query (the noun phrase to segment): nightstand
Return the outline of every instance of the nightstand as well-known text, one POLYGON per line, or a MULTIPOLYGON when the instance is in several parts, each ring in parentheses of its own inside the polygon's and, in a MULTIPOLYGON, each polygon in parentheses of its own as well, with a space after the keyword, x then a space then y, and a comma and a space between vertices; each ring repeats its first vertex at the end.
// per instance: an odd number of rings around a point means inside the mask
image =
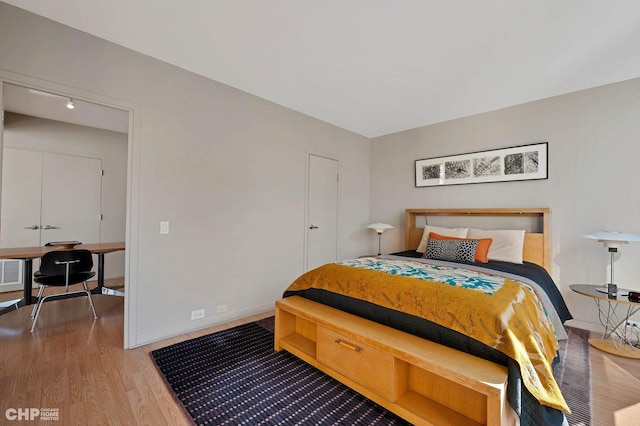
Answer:
POLYGON ((618 297, 609 297, 602 285, 575 284, 570 286, 570 290, 593 299, 599 311, 599 319, 605 330, 604 335, 600 338, 590 338, 589 342, 592 346, 605 352, 628 358, 640 359, 640 348, 635 347, 636 342, 632 342, 629 336, 626 324, 630 317, 640 310, 640 302, 633 302, 628 299, 627 295, 630 290, 618 289, 618 297))

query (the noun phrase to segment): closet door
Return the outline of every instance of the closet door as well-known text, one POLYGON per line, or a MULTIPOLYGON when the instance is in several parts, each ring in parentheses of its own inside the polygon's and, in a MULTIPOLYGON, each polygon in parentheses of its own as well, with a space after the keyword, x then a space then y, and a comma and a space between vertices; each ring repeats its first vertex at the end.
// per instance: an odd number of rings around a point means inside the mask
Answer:
POLYGON ((3 153, 2 192, 0 219, 0 247, 25 247, 42 245, 52 241, 76 240, 86 243, 100 243, 101 181, 101 160, 97 159, 10 148, 4 148, 3 153))
POLYGON ((100 228, 102 165, 100 159, 45 153, 43 157, 42 176, 43 176, 41 196, 42 200, 41 219, 41 245, 53 241, 77 240, 83 243, 100 243, 100 228))
POLYGON ((40 245, 41 206, 42 160, 43 156, 40 152, 9 148, 3 148, 2 193, 0 215, 0 247, 31 247, 40 245))

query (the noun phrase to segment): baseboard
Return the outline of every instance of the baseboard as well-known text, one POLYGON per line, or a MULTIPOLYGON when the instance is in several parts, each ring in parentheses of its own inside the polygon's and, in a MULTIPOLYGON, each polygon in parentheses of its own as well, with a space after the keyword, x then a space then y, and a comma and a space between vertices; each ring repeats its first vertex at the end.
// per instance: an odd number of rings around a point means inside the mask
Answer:
POLYGON ((140 347, 163 340, 204 329, 221 325, 226 323, 243 319, 252 316, 265 313, 274 313, 275 307, 274 303, 268 303, 239 311, 229 312, 198 320, 197 326, 194 326, 194 321, 183 322, 169 329, 164 328, 160 331, 152 331, 136 335, 136 345, 130 348, 140 347))
POLYGON ((585 330, 591 331, 599 333, 604 333, 604 328, 601 324, 577 319, 573 319, 565 322, 564 325, 585 330))

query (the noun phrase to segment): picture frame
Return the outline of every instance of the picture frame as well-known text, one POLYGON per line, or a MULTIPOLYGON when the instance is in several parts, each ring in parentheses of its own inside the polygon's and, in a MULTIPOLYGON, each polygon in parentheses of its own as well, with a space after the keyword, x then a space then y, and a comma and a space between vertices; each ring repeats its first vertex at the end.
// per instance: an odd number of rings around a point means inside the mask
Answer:
POLYGON ((482 183, 514 181, 548 179, 548 141, 526 145, 447 156, 415 160, 415 187, 421 187, 482 183))

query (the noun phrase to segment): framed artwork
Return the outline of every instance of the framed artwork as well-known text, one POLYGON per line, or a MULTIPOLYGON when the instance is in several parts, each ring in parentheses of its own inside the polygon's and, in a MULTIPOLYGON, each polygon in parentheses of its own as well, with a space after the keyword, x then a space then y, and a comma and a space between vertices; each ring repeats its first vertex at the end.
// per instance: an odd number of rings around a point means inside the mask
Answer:
POLYGON ((415 160, 415 187, 437 186, 479 183, 513 181, 544 179, 548 179, 548 142, 533 144, 443 157, 415 160))

